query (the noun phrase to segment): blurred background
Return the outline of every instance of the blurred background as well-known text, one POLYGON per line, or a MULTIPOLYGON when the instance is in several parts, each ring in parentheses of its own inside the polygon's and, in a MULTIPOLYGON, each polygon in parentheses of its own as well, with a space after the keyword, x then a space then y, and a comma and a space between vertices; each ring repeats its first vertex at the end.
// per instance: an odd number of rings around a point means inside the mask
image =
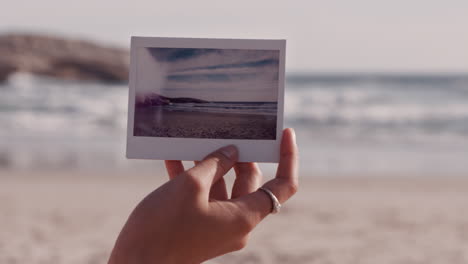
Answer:
MULTIPOLYGON (((290 3, 266 1, 238 1, 231 3, 216 1, 178 2, 132 1, 17 1, 4 3, 0 13, 0 210, 0 263, 104 263, 120 228, 132 207, 146 193, 165 181, 162 161, 125 160, 126 119, 128 94, 127 70, 130 36, 245 38, 287 38, 285 126, 296 128, 301 154, 301 176, 303 187, 284 213, 267 222, 245 251, 225 256, 213 263, 430 263, 468 263, 468 217, 466 213, 468 160, 468 2, 462 0, 440 1, 433 0, 393 1, 295 1, 290 3), (292 218, 299 224, 294 227, 287 227, 292 218)), ((274 175, 275 165, 263 164, 266 179, 274 175)))

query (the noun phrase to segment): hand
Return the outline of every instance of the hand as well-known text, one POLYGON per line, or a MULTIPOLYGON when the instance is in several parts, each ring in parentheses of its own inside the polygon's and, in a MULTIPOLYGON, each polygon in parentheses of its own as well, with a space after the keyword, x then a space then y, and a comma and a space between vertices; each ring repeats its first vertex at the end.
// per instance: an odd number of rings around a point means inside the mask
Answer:
MULTIPOLYGON (((200 263, 204 261, 229 252, 242 249, 246 245, 249 234, 261 220, 271 212, 272 204, 270 198, 265 192, 257 190, 261 182, 261 172, 255 163, 237 163, 238 153, 234 146, 227 146, 209 155, 202 161, 196 162, 196 166, 186 171, 180 161, 166 161, 167 170, 171 180, 154 191, 141 201, 129 217, 117 240, 109 261, 110 264, 181 263, 200 263), (229 199, 223 177, 233 166, 236 173, 231 199, 229 199)), ((276 178, 266 183, 264 187, 272 191, 282 204, 296 192, 298 187, 298 153, 293 129, 285 129, 281 145, 281 156, 276 178)))

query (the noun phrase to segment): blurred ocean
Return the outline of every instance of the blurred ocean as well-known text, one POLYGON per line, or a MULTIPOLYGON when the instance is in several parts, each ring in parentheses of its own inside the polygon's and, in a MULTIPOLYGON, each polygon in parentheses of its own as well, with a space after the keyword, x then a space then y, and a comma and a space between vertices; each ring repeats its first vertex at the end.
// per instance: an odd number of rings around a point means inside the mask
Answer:
MULTIPOLYGON (((292 74, 287 77, 285 104, 285 126, 293 126, 296 130, 301 151, 302 171, 306 174, 341 176, 364 175, 389 176, 449 176, 468 175, 468 75, 444 74, 434 75, 387 74, 292 74)), ((24 74, 16 74, 5 84, 0 84, 0 167, 16 170, 43 169, 112 169, 121 170, 159 166, 152 161, 134 161, 125 159, 126 118, 128 85, 110 85, 94 83, 58 81, 24 74)))

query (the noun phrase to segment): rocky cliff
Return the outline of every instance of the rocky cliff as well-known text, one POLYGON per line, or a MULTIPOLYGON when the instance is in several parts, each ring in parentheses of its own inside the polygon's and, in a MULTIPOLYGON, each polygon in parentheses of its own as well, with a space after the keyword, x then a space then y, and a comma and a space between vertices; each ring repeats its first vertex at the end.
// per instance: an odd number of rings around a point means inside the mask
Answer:
POLYGON ((141 95, 136 97, 136 106, 139 107, 147 107, 156 106, 169 105, 175 103, 208 103, 208 101, 203 100, 195 98, 183 97, 178 97, 174 98, 168 97, 163 96, 156 93, 153 93, 142 96, 141 95))
POLYGON ((128 80, 128 76, 129 54, 128 50, 104 46, 85 41, 66 39, 56 37, 48 36, 24 34, 9 34, 5 35, 0 35, 0 82, 6 80, 11 73, 18 72, 24 72, 56 78, 70 80, 89 80, 109 82, 124 82, 128 80))

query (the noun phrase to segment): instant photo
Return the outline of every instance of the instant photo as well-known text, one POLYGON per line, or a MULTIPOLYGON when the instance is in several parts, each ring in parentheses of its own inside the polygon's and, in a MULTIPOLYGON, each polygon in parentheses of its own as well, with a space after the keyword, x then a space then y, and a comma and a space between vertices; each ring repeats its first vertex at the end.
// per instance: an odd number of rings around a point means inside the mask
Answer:
POLYGON ((279 61, 279 51, 271 50, 213 49, 191 48, 149 48, 138 49, 138 59, 142 68, 138 71, 135 102, 134 127, 133 136, 189 138, 238 139, 275 140, 276 135, 279 61))
MULTIPOLYGON (((234 144, 239 148, 242 157, 242 145, 248 144, 262 148, 267 145, 278 145, 278 140, 281 135, 282 125, 284 78, 284 41, 250 40, 148 38, 136 38, 132 43, 132 71, 130 76, 129 123, 129 136, 136 140, 146 140, 157 147, 162 147, 161 143, 170 141, 187 153, 196 140, 205 144, 218 146, 234 144)), ((265 160, 259 156, 257 160, 265 160)))

